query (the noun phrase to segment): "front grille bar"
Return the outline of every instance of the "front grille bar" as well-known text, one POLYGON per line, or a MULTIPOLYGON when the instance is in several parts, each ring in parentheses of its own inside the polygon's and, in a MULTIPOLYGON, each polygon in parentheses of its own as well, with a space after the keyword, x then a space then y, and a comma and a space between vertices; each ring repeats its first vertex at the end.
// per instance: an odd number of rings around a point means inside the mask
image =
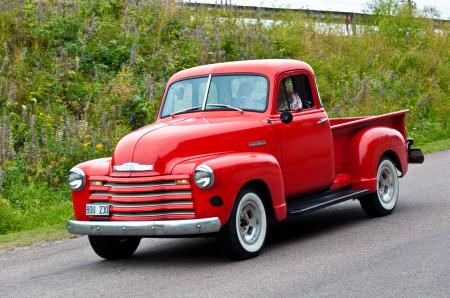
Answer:
POLYGON ((146 212, 129 212, 113 213, 112 215, 116 217, 121 216, 125 216, 129 217, 133 216, 140 217, 156 216, 173 215, 192 215, 196 214, 192 211, 187 211, 182 210, 178 211, 166 211, 146 212))
POLYGON ((154 197, 158 196, 177 195, 191 195, 191 191, 179 190, 171 190, 169 191, 148 192, 136 193, 122 193, 100 192, 92 192, 91 196, 101 196, 120 197, 154 197))
POLYGON ((110 206, 117 207, 147 207, 162 206, 181 205, 192 205, 192 201, 165 201, 162 203, 111 203, 105 202, 105 204, 109 204, 110 206))
POLYGON ((166 181, 155 182, 141 183, 106 183, 102 186, 106 186, 116 188, 137 188, 142 187, 161 186, 171 186, 176 185, 176 184, 175 180, 170 180, 166 181))
POLYGON ((164 201, 160 203, 112 203, 105 201, 107 202, 100 201, 94 203, 98 204, 107 204, 114 207, 146 207, 161 206, 182 205, 192 205, 192 201, 173 200, 171 201, 164 201))

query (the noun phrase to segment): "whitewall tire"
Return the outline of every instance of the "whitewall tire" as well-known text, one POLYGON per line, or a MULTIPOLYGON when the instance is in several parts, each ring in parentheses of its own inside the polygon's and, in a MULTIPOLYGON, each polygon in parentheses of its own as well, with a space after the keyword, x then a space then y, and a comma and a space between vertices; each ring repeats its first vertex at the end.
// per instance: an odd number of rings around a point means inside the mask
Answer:
POLYGON ((380 162, 377 171, 377 191, 374 193, 360 199, 361 205, 366 214, 372 217, 384 216, 392 213, 397 205, 399 193, 399 181, 398 172, 393 161, 387 157, 383 157, 380 162))
POLYGON ((237 196, 228 224, 224 226, 219 235, 218 239, 221 247, 231 258, 241 260, 252 258, 258 255, 264 244, 267 232, 267 217, 265 207, 259 193, 251 188, 244 188, 237 196))

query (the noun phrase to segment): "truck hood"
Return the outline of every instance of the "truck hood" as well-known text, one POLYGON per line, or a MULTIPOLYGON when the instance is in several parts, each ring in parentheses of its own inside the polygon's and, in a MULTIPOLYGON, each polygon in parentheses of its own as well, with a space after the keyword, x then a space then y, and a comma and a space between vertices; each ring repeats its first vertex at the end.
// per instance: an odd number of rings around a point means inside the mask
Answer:
POLYGON ((239 113, 239 116, 213 117, 196 116, 162 121, 142 128, 131 133, 120 140, 115 149, 112 160, 112 170, 114 165, 120 165, 131 162, 143 165, 153 165, 153 171, 145 172, 112 172, 112 176, 149 176, 165 174, 169 174, 175 165, 184 160, 211 154, 225 152, 266 151, 266 145, 251 148, 248 143, 265 140, 263 127, 267 125, 267 121, 253 116, 244 116, 239 113))

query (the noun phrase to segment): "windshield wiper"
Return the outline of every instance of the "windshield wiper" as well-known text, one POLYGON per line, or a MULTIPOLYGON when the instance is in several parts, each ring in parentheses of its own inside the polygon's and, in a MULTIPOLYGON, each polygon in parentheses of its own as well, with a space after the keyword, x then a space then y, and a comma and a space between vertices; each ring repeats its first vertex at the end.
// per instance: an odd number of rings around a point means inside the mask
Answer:
POLYGON ((175 112, 169 115, 172 116, 179 114, 186 113, 197 110, 202 108, 202 106, 194 106, 196 107, 192 107, 188 108, 175 112))
POLYGON ((242 112, 243 112, 243 110, 239 108, 229 105, 223 104, 208 104, 205 106, 219 107, 226 108, 239 111, 242 112))

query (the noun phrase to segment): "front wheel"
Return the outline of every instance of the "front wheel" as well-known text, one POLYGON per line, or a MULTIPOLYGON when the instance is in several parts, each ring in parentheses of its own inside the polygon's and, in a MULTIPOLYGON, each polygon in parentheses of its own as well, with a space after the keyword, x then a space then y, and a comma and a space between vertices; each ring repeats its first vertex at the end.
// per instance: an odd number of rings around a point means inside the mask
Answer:
POLYGON ((233 208, 232 214, 228 223, 223 228, 219 234, 218 239, 221 247, 232 259, 243 260, 252 258, 258 255, 264 244, 267 231, 267 218, 265 208, 259 193, 252 189, 246 188, 241 191, 238 195, 233 208))
POLYGON ((109 260, 126 258, 130 256, 135 252, 139 245, 141 238, 137 237, 131 237, 109 236, 89 236, 89 241, 93 249, 97 255, 105 259, 109 260))
POLYGON ((399 180, 397 170, 392 160, 386 157, 380 160, 377 172, 377 191, 374 193, 360 199, 361 206, 367 215, 373 217, 378 217, 391 214, 397 205, 399 192, 399 180))

